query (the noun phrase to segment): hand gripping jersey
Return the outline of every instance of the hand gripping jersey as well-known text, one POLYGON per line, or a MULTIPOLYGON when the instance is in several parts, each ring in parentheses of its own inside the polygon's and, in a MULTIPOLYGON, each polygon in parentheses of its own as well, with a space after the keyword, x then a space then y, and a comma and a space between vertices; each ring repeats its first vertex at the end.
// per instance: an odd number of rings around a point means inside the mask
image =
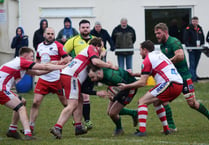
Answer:
POLYGON ((61 73, 67 75, 78 78, 81 84, 84 82, 87 77, 87 66, 91 61, 92 58, 99 57, 99 52, 96 47, 95 47, 91 45, 87 47, 80 52, 71 62, 67 67, 63 69, 61 73))
POLYGON ((157 84, 165 82, 176 82, 181 84, 183 83, 182 79, 180 75, 177 71, 177 70, 173 64, 164 54, 159 51, 153 51, 148 54, 144 60, 142 66, 142 70, 141 74, 145 74, 152 75, 155 79, 157 84))
POLYGON ((26 71, 26 69, 31 69, 32 67, 35 63, 33 61, 29 61, 21 57, 16 57, 16 58, 8 62, 1 66, 0 71, 0 91, 5 90, 10 90, 12 86, 15 82, 15 80, 20 79, 23 77, 26 71))
MULTIPOLYGON (((60 43, 56 41, 50 44, 44 44, 44 42, 43 42, 38 45, 37 52, 37 59, 40 59, 41 61, 41 63, 55 62, 60 60, 62 56, 68 55, 67 54, 63 49, 63 45, 60 43)), ((40 78, 44 80, 49 82, 53 82, 59 80, 60 78, 60 70, 57 70, 53 71, 47 74, 43 75, 40 76, 40 78)))

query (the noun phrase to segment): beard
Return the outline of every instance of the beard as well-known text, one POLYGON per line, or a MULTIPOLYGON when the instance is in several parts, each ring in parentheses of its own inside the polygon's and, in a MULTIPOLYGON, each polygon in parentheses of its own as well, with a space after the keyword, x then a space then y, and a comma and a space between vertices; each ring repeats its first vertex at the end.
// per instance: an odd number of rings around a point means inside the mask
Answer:
POLYGON ((166 36, 164 34, 161 39, 159 38, 157 39, 159 43, 165 43, 166 41, 166 36))
POLYGON ((83 31, 85 32, 81 33, 82 36, 87 37, 90 33, 87 31, 83 31))
POLYGON ((44 40, 49 44, 55 41, 55 38, 50 38, 48 39, 44 40))

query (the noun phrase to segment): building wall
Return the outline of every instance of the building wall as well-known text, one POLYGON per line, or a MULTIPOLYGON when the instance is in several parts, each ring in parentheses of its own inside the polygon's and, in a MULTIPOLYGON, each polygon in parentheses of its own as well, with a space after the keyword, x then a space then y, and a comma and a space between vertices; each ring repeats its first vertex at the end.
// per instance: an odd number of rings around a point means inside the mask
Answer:
MULTIPOLYGON (((90 20, 92 29, 95 21, 100 21, 105 29, 111 34, 114 27, 120 23, 120 19, 124 17, 128 18, 128 23, 136 30, 137 40, 135 44, 135 48, 138 48, 141 41, 145 40, 145 23, 144 12, 145 8, 158 8, 173 7, 171 8, 180 7, 191 7, 193 16, 195 15, 199 17, 199 22, 202 27, 206 35, 209 28, 208 16, 204 14, 207 10, 209 2, 208 0, 169 0, 171 1, 163 0, 148 0, 144 1, 134 0, 108 0, 104 1, 100 0, 79 0, 75 1, 71 0, 61 0, 57 1, 47 0, 5 0, 4 4, 0 4, 0 9, 5 8, 7 13, 7 18, 8 18, 6 23, 0 23, 0 64, 1 64, 9 60, 15 51, 10 49, 10 45, 12 38, 15 34, 15 30, 18 25, 20 25, 24 28, 25 32, 29 37, 29 45, 32 49, 32 44, 33 34, 35 30, 39 28, 39 23, 41 18, 42 12, 42 8, 60 8, 93 7, 93 17, 71 17, 72 21, 72 25, 78 30, 78 24, 81 19, 85 18, 90 20)), ((51 18, 47 18, 50 27, 54 28, 57 34, 62 27, 63 29, 63 21, 64 17, 55 17, 51 18)), ((202 76, 207 76, 209 69, 205 70, 204 66, 207 65, 208 58, 206 58, 203 53, 199 66, 198 73, 202 76)), ((139 52, 137 51, 134 56, 134 71, 139 71, 140 69, 141 58, 139 58, 139 52)), ((108 59, 116 63, 116 58, 113 52, 108 52, 108 59)), ((71 14, 66 14, 66 16, 70 16, 71 14)))

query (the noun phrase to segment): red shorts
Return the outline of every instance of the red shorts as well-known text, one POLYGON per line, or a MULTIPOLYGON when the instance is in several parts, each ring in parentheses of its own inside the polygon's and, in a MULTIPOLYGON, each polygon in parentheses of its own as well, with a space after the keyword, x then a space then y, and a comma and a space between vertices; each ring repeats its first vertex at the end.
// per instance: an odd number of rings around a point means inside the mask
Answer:
POLYGON ((56 93, 58 95, 63 95, 62 85, 60 80, 58 80, 54 82, 49 82, 44 80, 40 78, 39 78, 35 88, 34 93, 45 95, 51 93, 56 93))
POLYGON ((64 89, 64 94, 67 99, 79 99, 81 92, 81 86, 79 81, 78 78, 76 78, 71 76, 65 75, 62 74, 61 77, 62 84, 64 89))
POLYGON ((178 83, 172 82, 164 82, 166 83, 162 83, 157 85, 149 91, 151 94, 159 99, 164 102, 168 102, 168 101, 170 102, 176 98, 180 95, 182 91, 183 85, 178 83))
POLYGON ((8 91, 0 91, 0 104, 4 105, 6 103, 12 99, 13 98, 18 96, 10 90, 8 91))

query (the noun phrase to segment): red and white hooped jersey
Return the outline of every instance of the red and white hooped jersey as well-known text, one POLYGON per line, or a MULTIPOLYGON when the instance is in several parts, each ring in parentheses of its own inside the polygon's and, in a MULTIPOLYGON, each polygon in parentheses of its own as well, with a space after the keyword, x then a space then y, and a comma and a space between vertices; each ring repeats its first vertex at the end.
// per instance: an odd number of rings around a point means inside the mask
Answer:
POLYGON ((82 84, 87 77, 87 67, 90 62, 91 62, 91 58, 99 57, 99 53, 96 47, 95 47, 91 45, 87 47, 80 52, 71 62, 67 67, 62 70, 61 74, 63 74, 71 76, 78 78, 81 84, 82 84))
POLYGON ((172 81, 183 84, 183 81, 180 75, 177 70, 173 64, 164 54, 159 51, 152 51, 154 52, 150 52, 145 58, 142 64, 142 69, 141 74, 147 74, 152 75, 155 79, 157 84, 165 82, 172 81))
POLYGON ((5 90, 10 90, 12 86, 15 82, 15 80, 21 79, 24 75, 27 69, 31 69, 35 62, 31 61, 29 61, 21 57, 17 57, 12 60, 2 65, 0 69, 0 91, 5 90))
MULTIPOLYGON (((67 54, 63 49, 63 45, 60 43, 56 41, 54 41, 54 42, 50 44, 46 44, 43 42, 39 44, 37 50, 37 54, 36 58, 39 59, 40 59, 41 63, 55 62, 60 60, 62 56, 68 55, 67 54)), ((54 71, 53 71, 44 75, 41 75, 40 78, 44 80, 49 82, 53 82, 59 80, 60 78, 60 70, 56 70, 54 71)))

